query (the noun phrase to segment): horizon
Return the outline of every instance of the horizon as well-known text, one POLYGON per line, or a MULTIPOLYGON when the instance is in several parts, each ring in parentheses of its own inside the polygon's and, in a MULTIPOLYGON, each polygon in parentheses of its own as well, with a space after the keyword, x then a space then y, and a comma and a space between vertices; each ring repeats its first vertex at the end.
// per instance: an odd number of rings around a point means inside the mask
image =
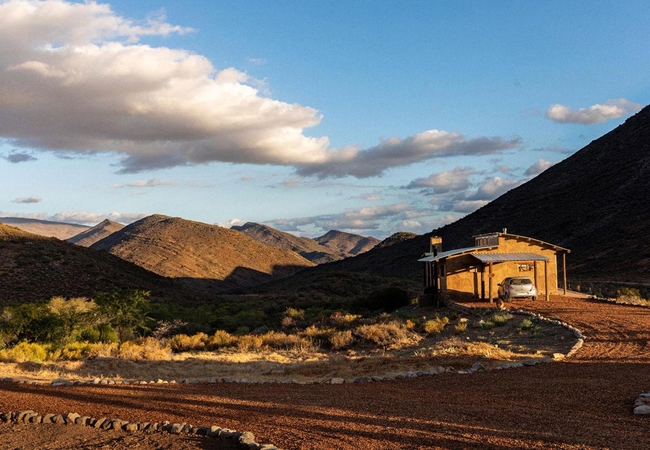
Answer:
POLYGON ((26 218, 93 226, 105 219, 128 224, 155 213, 227 227, 254 221, 298 236, 313 237, 335 230, 383 239, 399 231, 423 234, 459 219, 531 179, 613 129, 650 103, 648 27, 650 12, 643 2, 502 2, 498 4, 369 1, 298 4, 293 2, 223 1, 70 2, 62 0, 0 0, 0 167, 3 177, 0 217, 26 218))

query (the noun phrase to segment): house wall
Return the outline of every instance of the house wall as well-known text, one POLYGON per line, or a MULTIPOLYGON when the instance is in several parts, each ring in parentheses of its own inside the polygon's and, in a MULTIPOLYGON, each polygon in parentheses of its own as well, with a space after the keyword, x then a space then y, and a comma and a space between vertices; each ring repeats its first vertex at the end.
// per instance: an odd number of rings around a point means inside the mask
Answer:
MULTIPOLYGON (((550 259, 546 264, 548 289, 545 282, 544 261, 530 261, 493 263, 492 268, 492 297, 497 298, 498 285, 505 277, 518 276, 527 276, 531 278, 537 288, 539 297, 544 296, 548 290, 549 294, 558 294, 558 279, 557 256, 555 250, 526 239, 500 234, 498 250, 479 251, 475 253, 533 253, 545 256, 550 259), (530 266, 530 270, 523 270, 521 266, 530 266)), ((449 293, 455 293, 470 294, 478 298, 489 298, 489 285, 488 266, 481 263, 470 254, 466 254, 448 258, 445 265, 446 276, 443 284, 449 293)))

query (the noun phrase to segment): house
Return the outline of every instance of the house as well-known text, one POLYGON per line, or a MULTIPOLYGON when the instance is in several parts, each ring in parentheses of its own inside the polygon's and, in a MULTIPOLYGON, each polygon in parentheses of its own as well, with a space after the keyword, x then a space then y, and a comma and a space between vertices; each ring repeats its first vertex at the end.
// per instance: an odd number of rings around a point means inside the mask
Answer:
POLYGON ((505 277, 520 276, 529 276, 537 288, 539 298, 549 299, 549 295, 558 293, 558 277, 562 276, 564 292, 566 294, 566 256, 570 250, 532 238, 507 233, 507 228, 503 231, 475 236, 475 246, 442 252, 442 239, 438 237, 431 237, 431 252, 425 254, 419 261, 424 263, 424 275, 425 295, 421 297, 421 304, 431 302, 439 303, 446 296, 493 301, 497 296, 498 285, 505 277), (562 272, 558 273, 558 258, 561 254, 562 272))

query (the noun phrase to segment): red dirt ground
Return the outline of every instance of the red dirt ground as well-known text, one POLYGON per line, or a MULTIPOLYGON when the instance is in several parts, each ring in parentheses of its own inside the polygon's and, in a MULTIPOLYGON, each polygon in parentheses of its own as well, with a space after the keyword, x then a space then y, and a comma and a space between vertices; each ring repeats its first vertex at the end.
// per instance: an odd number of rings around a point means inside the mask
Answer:
MULTIPOLYGON (((0 411, 31 409, 44 413, 74 412, 95 417, 112 417, 130 421, 168 421, 220 426, 254 433, 258 442, 269 442, 285 449, 491 449, 649 449, 650 445, 650 418, 632 415, 632 403, 639 393, 650 391, 650 309, 617 305, 567 297, 552 297, 550 302, 519 301, 512 305, 561 319, 579 328, 588 339, 575 357, 562 362, 508 370, 483 372, 470 375, 449 374, 385 382, 336 385, 271 385, 219 384, 121 387, 99 386, 56 387, 1 383, 0 411)), ((143 446, 139 448, 208 448, 205 443, 190 447, 169 441, 170 447, 143 446)))

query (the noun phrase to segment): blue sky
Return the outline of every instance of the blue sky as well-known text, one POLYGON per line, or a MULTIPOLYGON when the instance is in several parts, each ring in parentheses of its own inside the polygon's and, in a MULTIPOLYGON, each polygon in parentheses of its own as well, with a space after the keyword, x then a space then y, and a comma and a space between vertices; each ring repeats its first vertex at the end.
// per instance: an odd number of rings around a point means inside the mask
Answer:
POLYGON ((316 236, 335 229, 383 238, 397 231, 427 232, 460 218, 533 177, 615 127, 650 101, 650 41, 647 37, 650 9, 646 1, 512 1, 490 2, 436 1, 143 1, 84 2, 0 0, 0 215, 92 224, 107 218, 127 223, 153 213, 224 225, 256 220, 299 235, 316 236))

